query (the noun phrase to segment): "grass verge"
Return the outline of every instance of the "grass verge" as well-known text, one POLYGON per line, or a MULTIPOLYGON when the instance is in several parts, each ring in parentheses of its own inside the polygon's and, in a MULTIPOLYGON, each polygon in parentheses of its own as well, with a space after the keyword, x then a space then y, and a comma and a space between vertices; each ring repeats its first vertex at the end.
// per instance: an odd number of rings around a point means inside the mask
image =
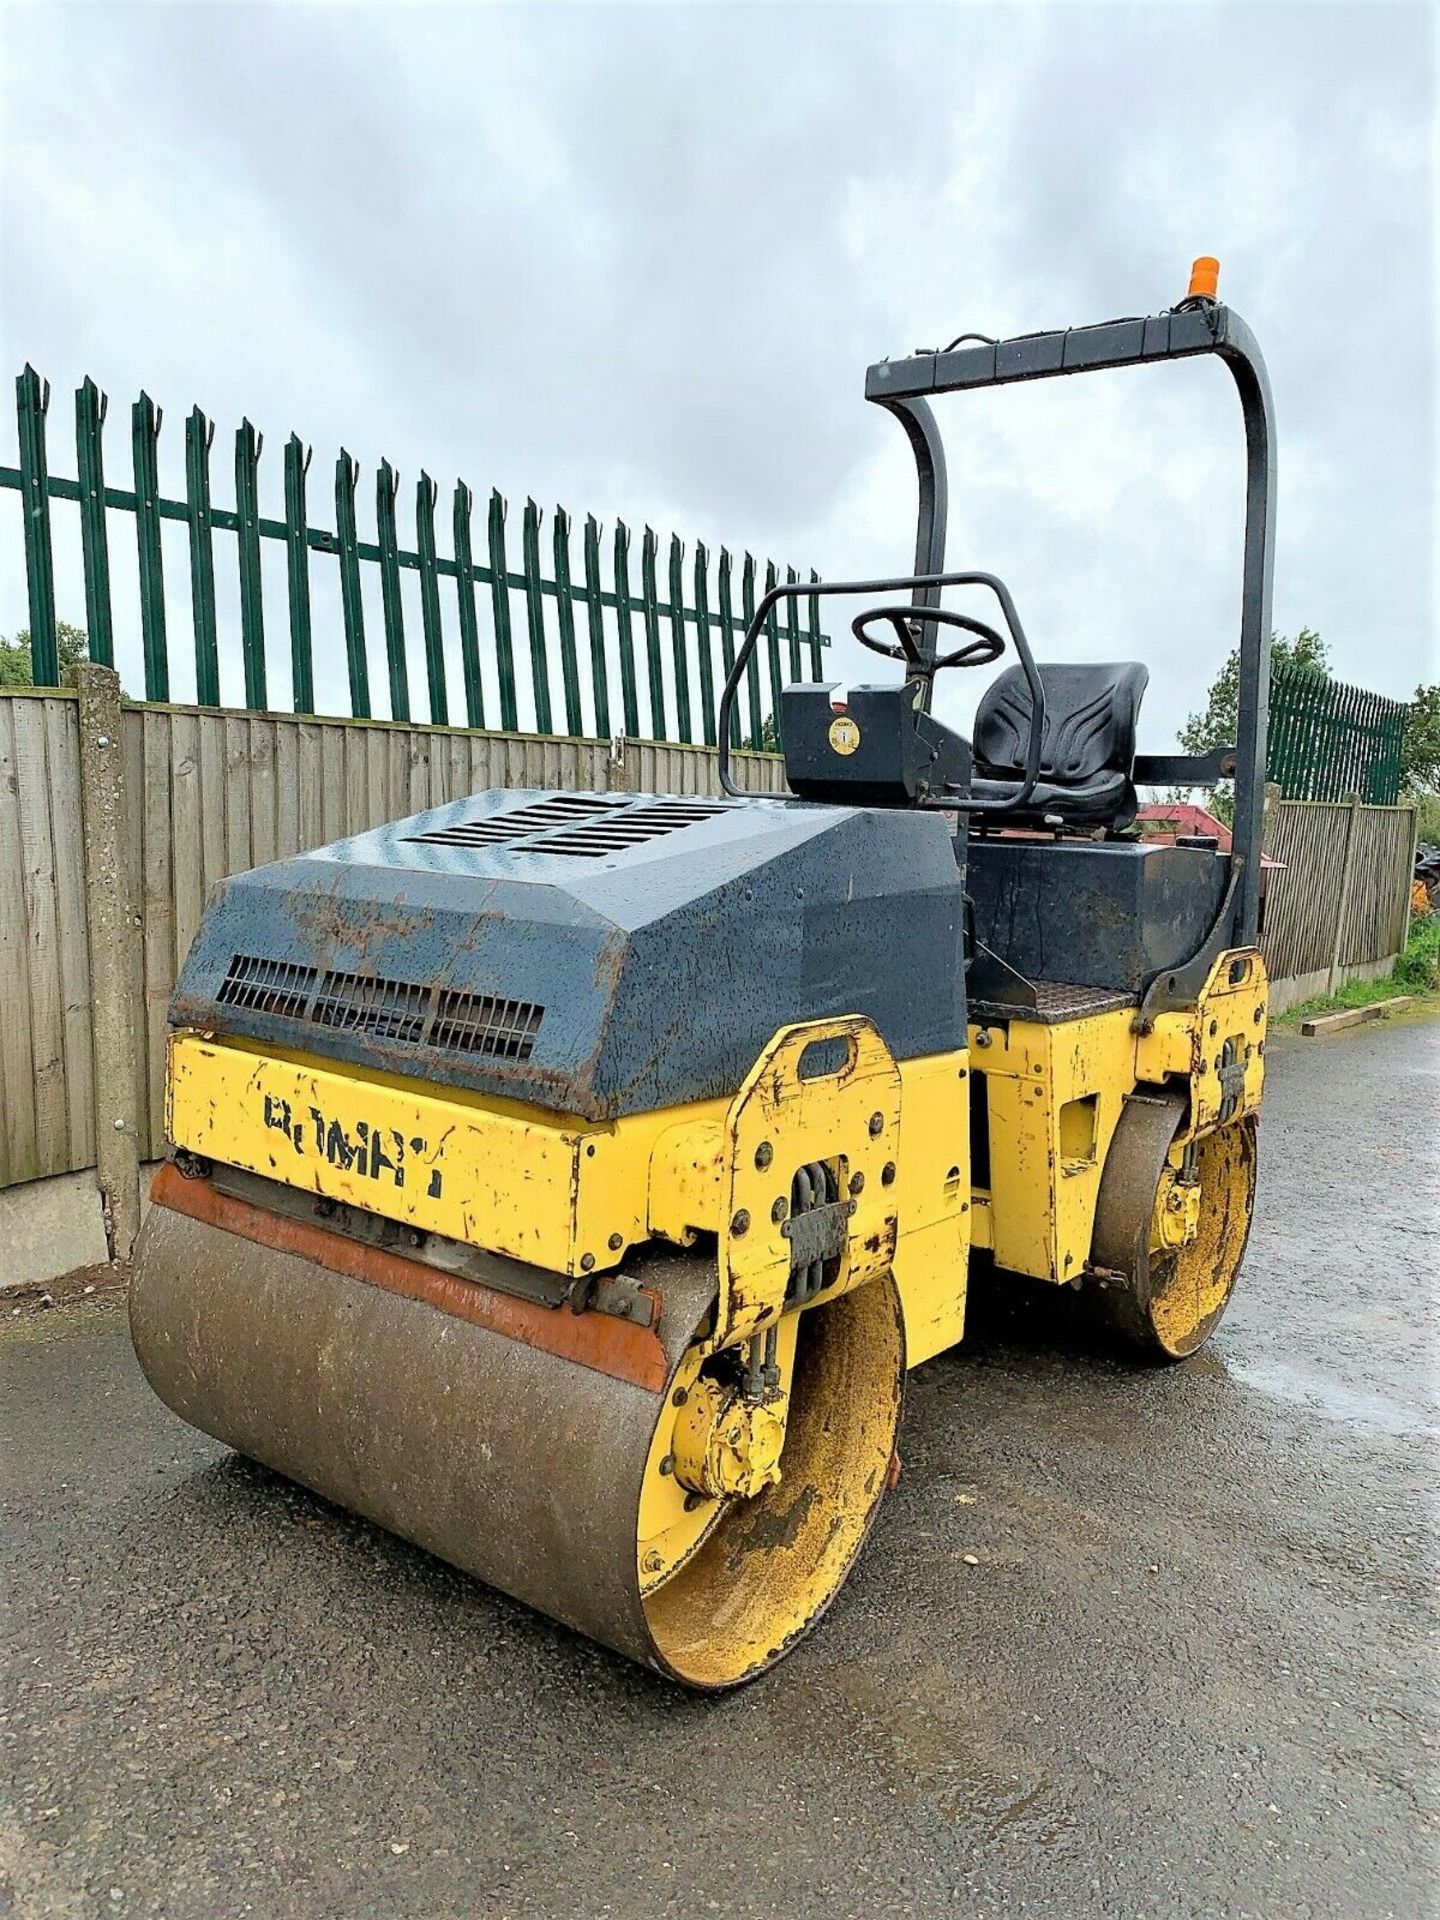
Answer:
POLYGON ((1286 1010, 1273 1023, 1283 1029, 1295 1026, 1302 1020, 1332 1011, 1364 1007, 1405 993, 1419 1001, 1440 1003, 1440 914, 1433 913, 1412 919, 1408 942, 1390 974, 1375 981, 1350 981, 1333 996, 1318 996, 1286 1010))

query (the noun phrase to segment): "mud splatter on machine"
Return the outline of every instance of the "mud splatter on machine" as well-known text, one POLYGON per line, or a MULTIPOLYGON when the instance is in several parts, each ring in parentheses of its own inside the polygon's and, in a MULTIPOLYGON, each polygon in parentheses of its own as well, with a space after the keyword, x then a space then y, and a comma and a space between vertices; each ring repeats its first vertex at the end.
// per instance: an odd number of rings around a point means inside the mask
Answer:
POLYGON ((1161 315, 998 342, 976 338, 869 369, 866 394, 902 422, 919 465, 916 569, 905 579, 775 589, 758 606, 721 702, 721 798, 490 791, 230 880, 211 901, 172 1002, 167 1088, 169 1150, 139 1249, 131 1313, 140 1362, 161 1398, 194 1425, 612 1647, 701 1689, 755 1676, 799 1640, 845 1580, 892 1473, 905 1370, 961 1340, 972 1253, 1007 1271, 1078 1287, 1143 1354, 1178 1359, 1201 1345, 1229 1299, 1250 1225, 1267 1006, 1258 930, 1274 441, 1266 374, 1250 331, 1215 298, 1213 263, 1200 262, 1187 299, 1161 315), (1144 665, 1036 665, 1006 586, 945 565, 946 486, 931 395, 1211 353, 1229 366, 1242 401, 1249 454, 1238 741, 1205 760, 1136 757, 1144 665), (811 590, 872 601, 852 625, 861 643, 901 664, 899 685, 788 688, 781 713, 790 798, 745 798, 729 779, 729 718, 744 668, 777 598, 811 590), (1235 776, 1234 847, 1134 838, 1135 783, 1203 784, 1235 776), (994 661, 1016 655, 983 694, 970 742, 931 715, 935 674, 994 661), (940 605, 950 585, 992 594, 1005 629, 940 605))

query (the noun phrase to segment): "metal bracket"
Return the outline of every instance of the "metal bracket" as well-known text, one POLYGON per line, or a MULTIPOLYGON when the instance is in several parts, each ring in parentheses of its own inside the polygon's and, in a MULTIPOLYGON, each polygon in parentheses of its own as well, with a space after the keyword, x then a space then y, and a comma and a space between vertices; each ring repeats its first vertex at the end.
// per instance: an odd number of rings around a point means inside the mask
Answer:
POLYGON ((967 973, 966 990, 973 1009, 980 1003, 1000 1007, 1016 1015, 1034 1015, 1039 1004, 1035 985, 976 937, 973 944, 973 956, 967 973))
POLYGON ((839 1200, 795 1214, 782 1225, 781 1234, 790 1244, 792 1269, 838 1258, 844 1250, 848 1236, 850 1219, 854 1211, 854 1201, 839 1200))
POLYGON ((1222 1090, 1222 1097, 1218 1118, 1219 1124, 1225 1124, 1245 1098, 1246 1062, 1234 1038, 1226 1039, 1222 1049, 1216 1075, 1222 1090))
POLYGON ((1237 756, 1235 747, 1223 747, 1198 755, 1137 755, 1133 764, 1133 780, 1136 785, 1197 787, 1212 786, 1221 778, 1232 777, 1236 770, 1237 756))
POLYGON ((886 1165, 899 1160, 901 1073, 874 1023, 860 1015, 803 1022, 780 1030, 757 1059, 726 1115, 721 1164, 722 1200, 718 1251, 719 1295, 714 1347, 723 1347, 764 1329, 794 1296, 796 1268, 839 1293, 890 1270, 899 1228, 884 1178, 886 1165), (835 1182, 798 1195, 795 1178, 820 1162, 835 1167, 835 1182), (844 1208, 849 1231, 840 1232, 836 1206, 844 1208))
POLYGON ((1245 864, 1244 855, 1232 851, 1227 886, 1214 921, 1200 946, 1190 958, 1175 968, 1163 969, 1152 977, 1144 989, 1136 1019, 1137 1031, 1148 1031, 1158 1013, 1194 1007, 1219 955, 1233 944, 1235 905, 1245 864))
POLYGON ((657 1324, 660 1311, 660 1295, 623 1274, 583 1275, 576 1279, 464 1244, 343 1203, 336 1202, 235 1167, 217 1163, 212 1177, 217 1191, 271 1212, 518 1298, 552 1309, 567 1305, 575 1312, 591 1310, 647 1327, 657 1324))

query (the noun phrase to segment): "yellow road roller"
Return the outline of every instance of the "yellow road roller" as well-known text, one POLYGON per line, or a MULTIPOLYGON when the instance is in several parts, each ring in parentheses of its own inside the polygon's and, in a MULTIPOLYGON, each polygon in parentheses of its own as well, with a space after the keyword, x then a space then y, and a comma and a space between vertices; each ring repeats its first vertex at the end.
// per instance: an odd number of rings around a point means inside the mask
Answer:
POLYGON ((1207 1339, 1234 1287, 1252 1212, 1268 989, 1257 940, 1272 537, 1273 425, 1264 364, 1247 326, 1218 301, 1203 269, 1183 302, 1154 316, 997 341, 977 336, 870 368, 866 395, 902 423, 918 465, 916 564, 902 579, 776 587, 756 608, 722 695, 716 796, 491 790, 226 881, 211 898, 171 1004, 166 1101, 167 1150, 137 1254, 130 1315, 140 1364, 162 1400, 194 1426, 599 1641, 697 1689, 723 1689, 761 1674, 807 1633, 844 1582, 893 1477, 905 1371, 962 1339, 970 1263, 1080 1291, 1140 1356, 1177 1361, 1207 1339), (1144 664, 1036 664, 1007 585, 988 573, 946 570, 946 477, 932 396, 1205 353, 1229 367, 1243 403, 1248 469, 1237 742, 1192 759, 1137 754, 1144 664), (735 695, 773 607, 795 593, 858 599, 856 640, 897 665, 881 685, 791 685, 780 709, 788 795, 747 797, 731 776, 735 695), (1193 836, 1158 845, 1136 835, 1136 784, 1196 785, 1235 780, 1233 844, 1193 836), (931 712, 937 674, 992 665, 968 740, 931 712), (958 588, 991 618, 941 603, 958 588))

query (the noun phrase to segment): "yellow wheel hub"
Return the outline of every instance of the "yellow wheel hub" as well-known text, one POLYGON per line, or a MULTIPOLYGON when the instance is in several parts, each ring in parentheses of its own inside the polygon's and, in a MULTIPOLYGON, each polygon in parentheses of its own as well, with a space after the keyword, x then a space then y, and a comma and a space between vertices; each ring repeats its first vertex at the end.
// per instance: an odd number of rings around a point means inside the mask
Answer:
POLYGON ((1167 1251, 1180 1249, 1193 1243, 1199 1230, 1200 1214, 1200 1183, 1193 1173, 1184 1169, 1167 1168, 1157 1193, 1151 1248, 1167 1251))
POLYGON ((1193 1168, 1176 1172, 1169 1182, 1162 1181, 1153 1237, 1148 1316, 1156 1338, 1167 1355, 1178 1358, 1195 1351, 1211 1333, 1232 1291, 1248 1235, 1254 1188, 1254 1123, 1243 1120, 1206 1135, 1193 1143, 1193 1168))
POLYGON ((778 1395, 773 1402, 747 1400, 741 1390, 702 1378, 676 1418, 673 1443, 674 1475, 689 1490, 715 1498, 736 1495, 749 1498, 780 1479, 780 1456, 785 1434, 784 1404, 778 1395))

